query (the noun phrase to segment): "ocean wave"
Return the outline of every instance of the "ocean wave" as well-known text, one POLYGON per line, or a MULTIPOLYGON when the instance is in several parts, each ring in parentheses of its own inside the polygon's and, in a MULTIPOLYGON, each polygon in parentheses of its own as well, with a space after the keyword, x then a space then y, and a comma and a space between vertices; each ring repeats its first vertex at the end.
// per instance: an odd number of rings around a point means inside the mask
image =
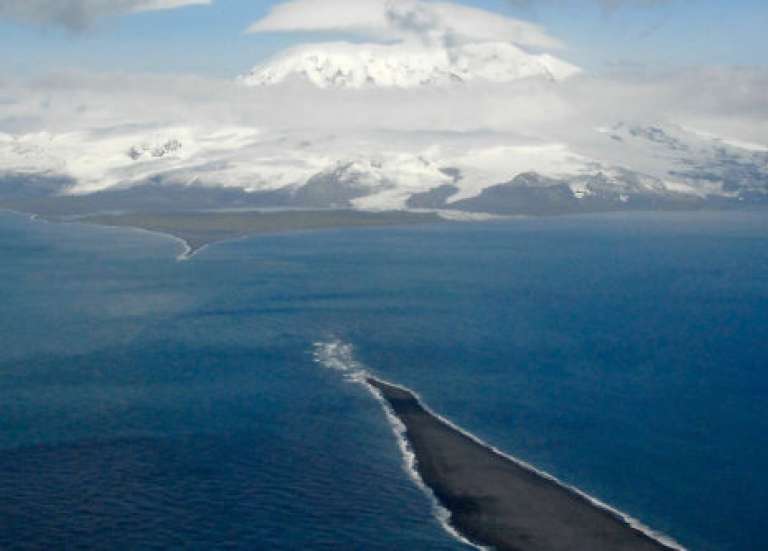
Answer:
POLYGON ((418 471, 416 457, 406 436, 406 427, 395 414, 379 390, 367 382, 367 378, 370 374, 362 363, 355 359, 353 346, 337 339, 324 342, 318 342, 314 344, 314 359, 319 365, 342 373, 345 379, 350 382, 361 385, 374 396, 383 409, 389 424, 395 436, 403 461, 403 467, 409 477, 430 499, 432 503, 433 514, 443 528, 450 536, 464 544, 480 551, 490 551, 487 547, 478 545, 466 539, 450 524, 451 518, 450 512, 442 506, 432 491, 423 481, 418 471))

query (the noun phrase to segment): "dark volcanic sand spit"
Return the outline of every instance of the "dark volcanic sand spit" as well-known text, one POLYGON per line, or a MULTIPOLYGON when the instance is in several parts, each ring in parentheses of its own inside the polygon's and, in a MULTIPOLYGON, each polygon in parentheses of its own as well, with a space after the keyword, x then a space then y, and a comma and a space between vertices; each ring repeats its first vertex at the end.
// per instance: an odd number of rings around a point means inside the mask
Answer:
POLYGON ((655 551, 672 549, 631 526, 617 514, 597 506, 585 497, 475 441, 426 410, 415 395, 408 390, 368 377, 367 382, 379 391, 406 429, 406 438, 415 455, 417 469, 421 478, 451 515, 450 524, 461 534, 474 543, 504 551, 655 551))

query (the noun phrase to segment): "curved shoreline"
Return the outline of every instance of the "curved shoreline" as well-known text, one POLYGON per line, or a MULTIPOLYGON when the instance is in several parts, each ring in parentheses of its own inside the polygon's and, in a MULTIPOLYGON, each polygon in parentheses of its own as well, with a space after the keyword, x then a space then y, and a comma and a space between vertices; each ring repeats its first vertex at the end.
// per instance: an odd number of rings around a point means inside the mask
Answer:
POLYGON ((176 256, 176 260, 180 262, 189 260, 200 251, 207 247, 207 245, 195 249, 183 238, 168 232, 161 231, 132 226, 119 225, 91 224, 74 219, 67 221, 54 221, 42 215, 33 213, 18 211, 12 209, 0 208, 0 212, 6 212, 24 217, 34 222, 75 224, 80 223, 84 225, 95 226, 138 232, 158 236, 175 241, 182 246, 182 251, 176 256))
POLYGON ((368 212, 348 210, 277 211, 272 212, 252 211, 233 212, 229 211, 190 211, 163 213, 131 213, 86 215, 73 220, 82 223, 114 227, 129 227, 171 236, 184 244, 184 251, 177 257, 179 261, 188 260, 209 245, 241 239, 260 234, 278 234, 348 228, 377 227, 421 224, 442 222, 441 218, 433 214, 421 214, 396 211, 368 212))
POLYGON ((176 259, 180 261, 189 260, 207 246, 214 244, 262 234, 282 234, 299 232, 341 229, 410 226, 448 222, 434 213, 422 213, 402 211, 362 211, 351 209, 314 209, 316 210, 244 211, 196 211, 104 213, 98 213, 70 216, 41 215, 37 213, 22 213, 34 219, 60 223, 75 223, 117 228, 127 228, 167 236, 182 243, 183 249, 176 259))
POLYGON ((362 383, 379 398, 384 406, 396 432, 404 454, 412 456, 409 465, 415 472, 418 484, 431 493, 449 518, 439 518, 452 535, 477 548, 492 548, 500 551, 541 550, 666 550, 685 551, 684 547, 670 538, 652 530, 635 519, 542 471, 489 445, 429 409, 413 391, 363 373, 362 383), (441 460, 434 448, 445 444, 446 439, 453 439, 450 470, 435 467, 441 460), (572 515, 591 521, 584 524, 570 524, 561 522, 572 515), (514 514, 510 516, 509 505, 499 514, 498 499, 511 501, 514 514), (544 517, 529 514, 532 505, 541 507, 549 513, 544 517), (508 484, 510 480, 527 491, 522 495, 514 495, 508 484), (464 476, 468 472, 481 481, 477 487, 467 482, 464 476), (428 433, 440 426, 444 434, 437 436, 428 433), (492 465, 500 461, 507 465, 492 465), (526 517, 521 524, 519 517, 526 517))
MULTIPOLYGON (((195 249, 184 239, 171 233, 131 226, 105 225, 98 225, 98 226, 117 229, 121 229, 163 237, 174 241, 181 245, 183 249, 175 258, 179 262, 188 261, 205 247, 205 246, 195 249)), ((68 223, 78 223, 78 221, 76 220, 68 223)))

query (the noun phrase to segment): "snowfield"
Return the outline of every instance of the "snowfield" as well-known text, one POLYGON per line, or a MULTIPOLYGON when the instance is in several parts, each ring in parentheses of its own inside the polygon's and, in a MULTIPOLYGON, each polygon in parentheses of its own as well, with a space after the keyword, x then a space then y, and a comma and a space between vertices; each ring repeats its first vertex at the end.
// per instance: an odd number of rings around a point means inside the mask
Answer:
POLYGON ((542 77, 554 80, 561 80, 579 73, 580 69, 549 54, 529 54, 513 44, 501 42, 489 42, 463 45, 451 48, 418 46, 406 44, 389 45, 336 43, 302 46, 290 50, 265 63, 254 68, 247 74, 240 77, 241 82, 250 86, 268 86, 294 79, 305 80, 321 88, 342 88, 357 89, 369 87, 397 87, 402 88, 452 86, 475 81, 504 83, 530 77, 542 77))

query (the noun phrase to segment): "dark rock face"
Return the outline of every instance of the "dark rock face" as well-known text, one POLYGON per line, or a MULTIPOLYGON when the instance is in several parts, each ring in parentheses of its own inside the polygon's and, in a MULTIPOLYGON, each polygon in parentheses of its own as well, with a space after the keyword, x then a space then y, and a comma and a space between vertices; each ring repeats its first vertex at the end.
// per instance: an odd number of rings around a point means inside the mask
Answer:
POLYGON ((183 145, 179 140, 172 139, 163 144, 153 147, 148 145, 134 146, 129 150, 128 155, 131 159, 135 161, 145 156, 148 156, 154 158, 161 158, 165 156, 176 152, 182 149, 183 145))
POLYGON ((451 207, 459 210, 481 212, 493 214, 550 214, 576 212, 580 210, 577 200, 568 186, 564 184, 559 184, 546 187, 539 187, 523 186, 512 184, 501 184, 484 190, 479 196, 452 203, 451 207))
POLYGON ((757 152, 747 156, 734 154, 724 149, 720 149, 716 157, 706 162, 692 163, 686 168, 670 172, 670 175, 688 180, 720 183, 723 191, 738 196, 741 201, 763 203, 768 202, 768 153, 757 152))
POLYGON ((669 135, 664 129, 652 126, 646 127, 635 126, 629 128, 628 132, 631 136, 644 139, 667 147, 670 149, 678 151, 688 151, 690 148, 685 144, 679 140, 669 135))
POLYGON ((460 169, 453 167, 444 167, 439 169, 441 173, 453 179, 452 183, 439 186, 431 189, 425 192, 413 194, 408 200, 406 204, 407 208, 420 209, 445 209, 451 196, 459 191, 457 184, 463 179, 463 175, 460 169))
POLYGON ((531 214, 538 215, 576 212, 580 211, 578 199, 574 195, 569 186, 564 182, 545 177, 535 173, 525 173, 519 175, 509 182, 487 188, 478 196, 450 203, 449 208, 466 211, 481 212, 493 214, 531 214))
POLYGON ((451 184, 446 184, 432 189, 426 192, 413 194, 407 201, 407 207, 415 209, 440 209, 445 208, 449 198, 459 191, 459 188, 451 184))
POLYGON ((355 170, 351 164, 338 167, 333 171, 316 174, 309 179, 306 184, 296 189, 292 196, 292 202, 297 206, 316 208, 343 208, 350 207, 352 200, 370 195, 388 189, 395 187, 394 184, 385 181, 372 185, 364 182, 365 174, 355 170))
POLYGON ((709 205, 705 200, 694 196, 669 192, 656 180, 629 171, 621 172, 610 178, 602 173, 576 176, 566 181, 546 177, 536 173, 526 173, 519 175, 509 182, 487 188, 478 196, 450 203, 446 207, 453 209, 502 215, 549 215, 630 210, 684 210, 702 208, 709 205), (584 190, 577 193, 573 189, 584 190))

